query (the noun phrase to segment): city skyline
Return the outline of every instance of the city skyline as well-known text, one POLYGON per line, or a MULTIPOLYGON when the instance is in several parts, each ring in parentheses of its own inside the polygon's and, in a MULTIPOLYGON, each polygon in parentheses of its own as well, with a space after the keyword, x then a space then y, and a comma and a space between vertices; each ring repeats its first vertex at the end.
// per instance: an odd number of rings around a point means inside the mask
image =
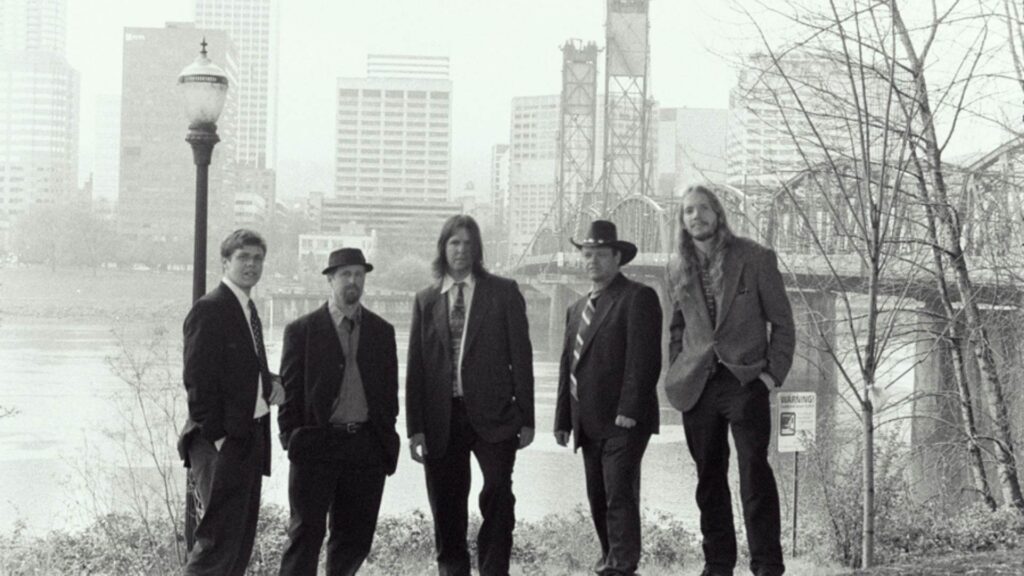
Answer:
MULTIPOLYGON (((280 5, 280 70, 277 181, 281 199, 295 199, 311 191, 331 191, 333 184, 333 93, 337 77, 358 77, 365 73, 366 56, 371 53, 449 56, 453 86, 452 168, 451 189, 458 192, 471 180, 480 194, 487 193, 491 145, 508 142, 512 97, 553 94, 560 90, 561 45, 571 37, 604 44, 605 3, 570 1, 553 5, 534 1, 501 3, 486 9, 471 2, 398 1, 380 5, 315 6, 307 2, 280 5)), ((711 30, 727 28, 715 22, 727 15, 715 2, 701 2, 685 8, 670 2, 651 2, 652 93, 662 107, 726 107, 734 75, 714 48, 727 45, 711 30), (700 83, 692 81, 700 70, 700 83)), ((96 132, 93 105, 97 95, 114 93, 120 83, 122 26, 162 27, 169 21, 194 21, 192 0, 166 2, 107 0, 97 4, 68 0, 68 59, 81 70, 83 101, 81 182, 87 177, 94 154, 96 132)), ((194 54, 182 54, 182 68, 191 61, 194 54)))

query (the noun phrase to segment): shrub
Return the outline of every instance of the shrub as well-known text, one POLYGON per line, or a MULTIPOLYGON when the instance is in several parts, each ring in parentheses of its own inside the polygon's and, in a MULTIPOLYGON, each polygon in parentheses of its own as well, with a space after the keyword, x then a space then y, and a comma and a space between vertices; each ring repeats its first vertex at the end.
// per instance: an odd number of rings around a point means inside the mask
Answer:
MULTIPOLYGON (((978 503, 950 505, 941 501, 918 502, 912 497, 908 470, 911 457, 910 447, 900 439, 899 430, 895 428, 875 436, 875 502, 876 506, 875 561, 880 564, 891 563, 907 557, 944 553, 1015 549, 1024 545, 1024 519, 1012 508, 992 512, 978 503)), ((850 567, 860 564, 862 528, 861 494, 862 486, 861 465, 862 447, 856 430, 838 430, 827 440, 806 453, 810 464, 801 479, 801 499, 800 550, 821 563, 835 561, 850 567)))

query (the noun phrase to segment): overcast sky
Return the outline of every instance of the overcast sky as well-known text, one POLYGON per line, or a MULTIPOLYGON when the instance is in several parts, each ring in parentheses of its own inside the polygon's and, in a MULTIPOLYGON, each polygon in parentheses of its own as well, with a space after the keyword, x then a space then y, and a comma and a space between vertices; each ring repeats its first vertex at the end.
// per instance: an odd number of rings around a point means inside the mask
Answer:
MULTIPOLYGON (((287 197, 314 190, 329 191, 332 186, 333 92, 337 76, 364 76, 366 53, 394 53, 450 56, 453 87, 453 190, 461 190, 467 181, 475 182, 477 190, 487 190, 490 146, 508 140, 510 100, 514 96, 556 94, 560 89, 561 44, 571 37, 604 43, 604 0, 283 0, 280 7, 280 91, 278 133, 278 192, 287 197)), ((726 108, 735 76, 719 54, 734 55, 738 34, 733 24, 740 18, 722 7, 721 0, 651 0, 651 90, 661 106, 726 108)), ((97 95, 121 93, 122 28, 138 26, 162 27, 166 22, 193 20, 192 0, 68 0, 68 60, 81 73, 82 105, 81 172, 90 170, 95 143, 94 110, 97 95)), ((183 67, 195 57, 191 52, 181 54, 183 67)))
MULTIPOLYGON (((557 94, 560 90, 561 44, 572 37, 604 45, 605 0, 280 0, 280 58, 277 155, 278 191, 281 198, 332 189, 335 78, 365 76, 365 57, 369 53, 444 55, 450 58, 453 85, 453 192, 473 181, 478 192, 487 191, 491 145, 508 141, 510 98, 530 95, 557 94)), ((650 0, 651 93, 661 107, 726 108, 736 75, 729 63, 760 46, 748 17, 735 11, 737 2, 749 8, 759 4, 756 0, 650 0)), ((93 163, 96 95, 121 93, 121 48, 123 27, 161 27, 167 22, 193 20, 193 0, 68 0, 68 59, 81 74, 81 173, 87 174, 93 163)), ((977 152, 999 144, 1006 133, 970 129, 970 137, 956 139, 947 151, 953 155, 977 152)), ((1019 117, 1015 90, 1009 99, 985 98, 981 100, 1014 124, 1019 117)), ((757 20, 774 37, 786 34, 791 25, 773 25, 771 16, 759 11, 757 20)), ((955 54, 956 44, 975 38, 958 28, 944 28, 946 39, 955 54)), ((959 58, 944 55, 939 66, 954 69, 959 58)), ((183 68, 194 58, 194 51, 183 52, 181 59, 183 68)), ((972 118, 960 118, 960 133, 972 118)))

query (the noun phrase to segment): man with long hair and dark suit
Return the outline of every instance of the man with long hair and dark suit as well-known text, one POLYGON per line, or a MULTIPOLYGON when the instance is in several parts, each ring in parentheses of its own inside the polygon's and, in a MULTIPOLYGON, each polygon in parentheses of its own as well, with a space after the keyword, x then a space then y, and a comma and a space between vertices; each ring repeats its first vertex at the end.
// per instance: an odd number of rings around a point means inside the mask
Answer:
POLYGON ((508 576, 515 521, 512 475, 517 451, 531 444, 534 436, 534 380, 525 301, 514 281, 491 274, 484 268, 482 239, 477 222, 468 215, 455 215, 444 223, 437 244, 437 255, 432 266, 436 281, 416 294, 410 335, 406 384, 406 417, 412 459, 424 465, 428 495, 433 517, 437 563, 441 576, 470 576, 470 560, 467 544, 468 500, 471 484, 470 453, 475 456, 484 478, 479 500, 482 522, 477 538, 478 564, 481 576, 508 576))
POLYGON ((729 454, 728 435, 731 430, 737 454, 741 497, 752 571, 756 576, 780 576, 784 571, 780 537, 780 512, 778 491, 768 457, 771 429, 770 391, 782 385, 790 369, 795 348, 795 330, 792 312, 774 252, 749 239, 738 237, 731 232, 723 204, 707 186, 695 185, 684 191, 680 213, 679 263, 672 276, 674 307, 670 328, 670 366, 665 389, 672 405, 681 411, 688 447, 697 468, 698 480, 696 498, 700 513, 706 576, 732 575, 738 555, 728 480, 729 454))
POLYGON ((286 326, 280 369, 286 394, 278 416, 281 444, 288 452, 290 464, 289 483, 290 523, 280 571, 281 576, 316 576, 320 548, 331 520, 326 562, 327 575, 348 576, 356 574, 371 549, 386 477, 395 471, 401 442, 395 429, 398 410, 398 364, 394 327, 360 303, 366 277, 373 267, 358 248, 342 248, 332 252, 323 271, 332 291, 326 304, 286 326))
POLYGON ((573 243, 580 251, 591 285, 590 292, 567 309, 565 337, 560 365, 555 417, 555 438, 559 445, 566 446, 572 435, 577 450, 582 448, 587 492, 592 519, 601 544, 601 554, 594 566, 594 571, 601 576, 629 576, 635 574, 641 554, 640 485, 642 460, 651 436, 659 431, 659 412, 656 388, 661 370, 662 309, 656 292, 650 287, 629 279, 619 269, 633 260, 638 250, 634 244, 618 239, 615 223, 596 219, 583 240, 573 243))
POLYGON ((260 281, 267 249, 264 239, 255 231, 240 229, 230 234, 219 247, 225 276, 219 286, 195 302, 184 322, 184 384, 187 391, 188 417, 179 442, 179 451, 194 476, 203 513, 195 532, 196 542, 183 572, 188 576, 240 576, 245 572, 253 548, 258 517, 262 476, 270 474, 269 405, 280 404, 284 396, 280 382, 268 369, 261 322, 255 303, 250 298, 251 289, 260 281))

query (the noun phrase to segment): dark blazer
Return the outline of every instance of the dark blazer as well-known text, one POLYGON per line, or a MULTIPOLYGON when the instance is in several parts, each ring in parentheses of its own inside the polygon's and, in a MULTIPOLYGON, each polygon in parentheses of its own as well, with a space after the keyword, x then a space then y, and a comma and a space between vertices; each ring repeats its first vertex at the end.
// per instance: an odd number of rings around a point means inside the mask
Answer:
MULTIPOLYGON (((481 439, 494 443, 514 437, 522 427, 534 427, 534 376, 525 301, 515 281, 486 273, 476 278, 466 329, 461 365, 464 401, 469 421, 481 439)), ((439 457, 445 454, 449 440, 452 390, 452 349, 449 334, 447 296, 441 293, 442 282, 438 281, 417 293, 414 305, 408 356, 406 386, 406 416, 409 437, 420 432, 425 435, 428 457, 439 457)))
POLYGON ((596 308, 575 372, 579 388, 579 402, 571 397, 570 378, 574 343, 587 297, 582 298, 568 308, 564 342, 560 365, 555 417, 555 431, 574 431, 575 444, 579 448, 582 426, 590 439, 602 439, 625 433, 624 429, 613 424, 617 415, 621 415, 637 420, 636 430, 656 434, 659 430, 659 409, 656 389, 662 363, 661 346, 662 312, 658 296, 653 289, 619 274, 605 289, 597 301, 596 308))
MULTIPOLYGON (((346 362, 327 303, 320 308, 293 321, 285 328, 281 362, 281 374, 286 399, 277 412, 280 433, 287 446, 299 430, 311 428, 323 428, 329 425, 333 404, 339 393, 346 362)), ((363 306, 356 357, 369 411, 369 420, 386 456, 385 469, 389 475, 395 471, 401 442, 395 428, 398 411, 398 363, 394 328, 390 323, 363 306)))
POLYGON ((761 372, 768 372, 781 386, 790 370, 795 347, 795 329, 792 311, 774 251, 745 238, 735 238, 730 245, 723 265, 722 298, 716 317, 716 325, 712 327, 700 283, 676 289, 673 315, 670 325, 670 367, 666 379, 666 393, 673 406, 683 412, 690 410, 699 400, 707 380, 716 370, 716 356, 743 385, 756 379, 761 372))
MULTIPOLYGON (((251 330, 236 296, 223 282, 216 288, 195 302, 184 322, 184 361, 183 376, 188 402, 188 417, 178 444, 179 453, 187 466, 191 465, 187 456, 188 447, 194 435, 198 434, 211 442, 227 436, 244 439, 250 433, 259 385, 260 362, 255 349, 251 330)), ((270 474, 270 452, 267 441, 263 474, 270 474)), ((269 418, 265 432, 269 438, 269 418)))

